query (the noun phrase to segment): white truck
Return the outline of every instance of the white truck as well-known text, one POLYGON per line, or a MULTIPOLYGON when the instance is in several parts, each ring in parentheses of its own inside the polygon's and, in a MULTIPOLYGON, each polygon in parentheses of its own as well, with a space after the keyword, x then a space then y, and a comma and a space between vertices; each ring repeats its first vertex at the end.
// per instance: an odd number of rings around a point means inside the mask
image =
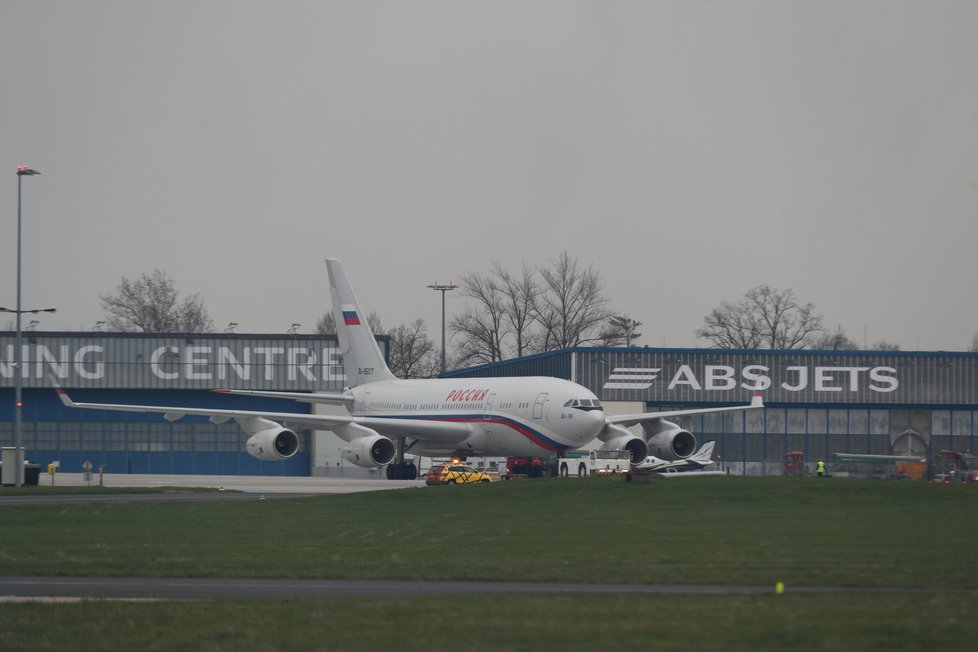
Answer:
POLYGON ((571 476, 584 477, 598 475, 624 475, 630 471, 630 453, 626 450, 602 450, 598 449, 565 454, 565 456, 556 459, 556 468, 560 477, 567 477, 571 476))

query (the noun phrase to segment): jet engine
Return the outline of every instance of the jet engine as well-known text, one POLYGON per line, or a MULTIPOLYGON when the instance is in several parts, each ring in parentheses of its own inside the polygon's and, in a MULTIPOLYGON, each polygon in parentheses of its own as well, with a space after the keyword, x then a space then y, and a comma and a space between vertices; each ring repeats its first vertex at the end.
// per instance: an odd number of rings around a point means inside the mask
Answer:
POLYGON ((395 455, 395 448, 393 442, 388 438, 366 428, 362 429, 374 434, 357 437, 351 441, 339 452, 342 458, 358 466, 366 468, 383 466, 391 462, 395 455))
POLYGON ((649 449, 645 440, 632 434, 628 429, 620 426, 608 424, 599 437, 605 442, 601 450, 625 450, 629 451, 631 464, 635 464, 645 460, 649 453, 649 449))
POLYGON ((277 426, 256 432, 247 440, 246 447, 248 453, 257 458, 268 461, 279 461, 292 457, 297 452, 299 445, 299 439, 295 432, 281 426, 277 426))
POLYGON ((663 460, 672 461, 686 459, 695 453, 697 448, 697 440, 694 434, 682 428, 678 424, 661 419, 643 424, 645 432, 648 437, 647 442, 649 453, 663 460))

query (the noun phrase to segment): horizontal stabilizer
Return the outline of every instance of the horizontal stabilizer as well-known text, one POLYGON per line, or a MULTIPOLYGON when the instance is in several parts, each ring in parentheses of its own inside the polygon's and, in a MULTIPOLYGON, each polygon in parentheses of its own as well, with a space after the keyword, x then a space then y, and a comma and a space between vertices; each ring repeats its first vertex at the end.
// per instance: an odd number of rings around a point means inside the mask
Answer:
POLYGON ((64 405, 68 407, 74 407, 74 403, 65 391, 59 387, 57 387, 56 390, 59 398, 64 405))
POLYGON ((728 476, 729 474, 723 471, 689 471, 691 472, 661 473, 653 474, 653 477, 664 479, 680 479, 699 478, 723 476, 728 476))

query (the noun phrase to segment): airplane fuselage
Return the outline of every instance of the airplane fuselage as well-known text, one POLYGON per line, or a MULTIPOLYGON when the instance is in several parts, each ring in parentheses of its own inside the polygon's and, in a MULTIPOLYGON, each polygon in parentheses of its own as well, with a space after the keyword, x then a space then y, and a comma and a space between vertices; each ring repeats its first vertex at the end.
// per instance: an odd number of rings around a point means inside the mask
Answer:
POLYGON ((417 442, 411 449, 412 453, 435 455, 455 453, 510 456, 553 455, 584 446, 596 437, 605 425, 604 413, 596 396, 584 387, 569 381, 547 377, 519 377, 515 378, 484 378, 377 381, 350 389, 354 399, 351 415, 396 420, 419 420, 468 424, 468 436, 437 441, 430 438, 417 442))

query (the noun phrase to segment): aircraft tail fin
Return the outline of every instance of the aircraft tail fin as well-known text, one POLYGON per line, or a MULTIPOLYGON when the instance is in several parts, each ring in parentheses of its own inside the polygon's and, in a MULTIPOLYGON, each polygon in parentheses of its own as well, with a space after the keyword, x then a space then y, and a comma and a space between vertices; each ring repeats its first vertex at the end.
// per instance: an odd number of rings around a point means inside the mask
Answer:
POLYGON ((711 459, 716 443, 715 441, 709 441, 702 446, 695 454, 688 459, 688 461, 694 462, 704 465, 712 464, 712 459, 711 459))
POLYGON ((328 257, 326 261, 329 278, 336 328, 348 383, 351 387, 374 381, 395 379, 386 364, 385 360, 367 321, 366 316, 357 301, 350 283, 342 267, 340 260, 328 257))

